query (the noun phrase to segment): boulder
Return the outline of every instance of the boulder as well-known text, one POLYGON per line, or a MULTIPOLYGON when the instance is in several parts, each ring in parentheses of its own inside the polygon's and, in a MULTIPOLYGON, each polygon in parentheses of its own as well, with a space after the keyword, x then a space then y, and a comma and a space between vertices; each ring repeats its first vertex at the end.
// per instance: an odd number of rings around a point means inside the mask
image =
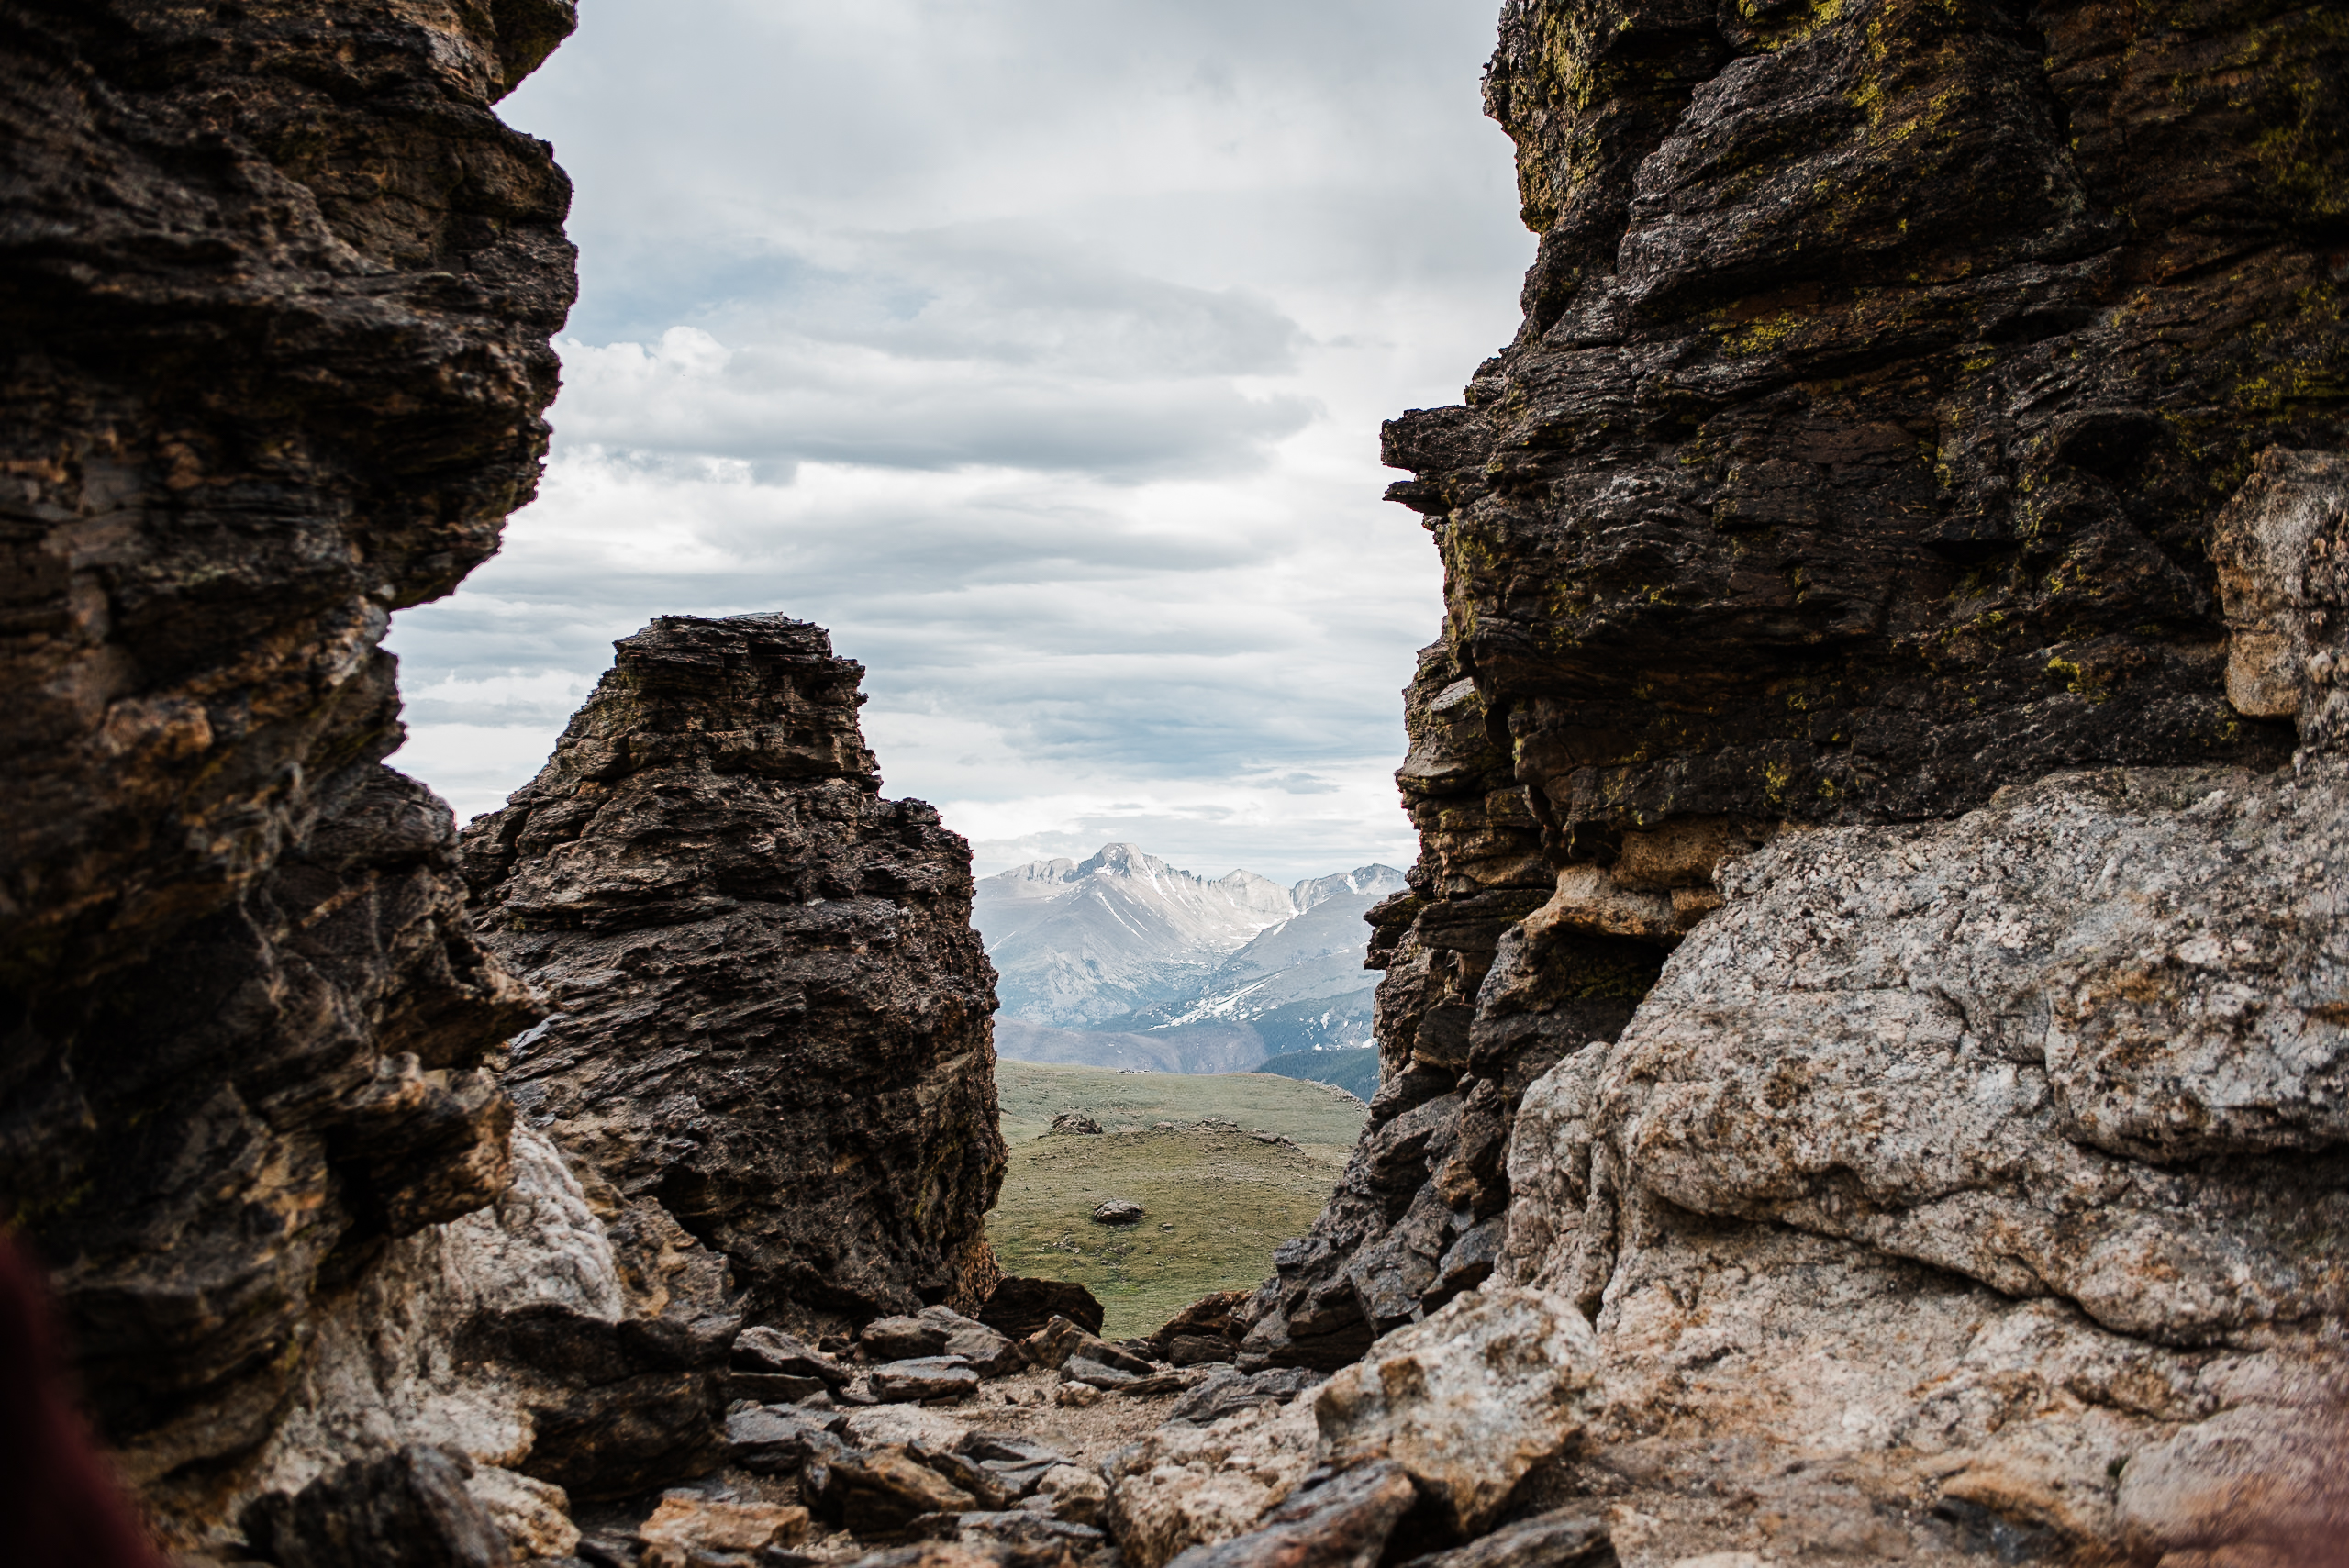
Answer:
POLYGON ((474 1467, 460 1454, 417 1446, 373 1459, 353 1461, 317 1477, 295 1494, 267 1493, 248 1505, 239 1523, 256 1549, 282 1568, 344 1568, 352 1563, 384 1564, 385 1568, 506 1568, 511 1555, 507 1538, 466 1486, 474 1467))
POLYGON ((894 1362, 874 1370, 867 1382, 875 1398, 886 1403, 963 1397, 977 1392, 981 1381, 976 1372, 959 1357, 931 1356, 894 1362))
POLYGON ((1090 1332, 1098 1333, 1106 1321, 1103 1307, 1084 1285, 1072 1282, 1010 1276, 998 1281, 978 1316, 981 1322, 1018 1340, 1024 1340, 1046 1328, 1053 1317, 1064 1317, 1090 1332))
POLYGON ((1193 1547, 1173 1560, 1174 1568, 1376 1568, 1396 1526, 1419 1498, 1411 1481, 1398 1463, 1376 1461, 1345 1472, 1294 1495, 1266 1515, 1254 1531, 1220 1543, 1193 1547))
POLYGON ((1081 1112, 1066 1111, 1055 1115, 1048 1129, 1046 1135, 1102 1135, 1103 1129, 1096 1120, 1081 1112))
POLYGON ((1325 1462, 1342 1466, 1389 1459, 1400 1464, 1460 1535, 1476 1535, 1490 1524, 1527 1472, 1563 1451, 1581 1427, 1572 1399, 1591 1383, 1601 1350, 1589 1324, 1568 1301, 1540 1290, 1506 1288, 1462 1296, 1428 1319, 1380 1339, 1360 1364, 1332 1375, 1313 1401, 1325 1462))
POLYGON ((1111 1487, 1107 1523, 1127 1562, 1138 1568, 1158 1568, 1188 1548, 1224 1541, 1246 1532, 1300 1484, 1314 1464, 1319 1435, 1309 1405, 1247 1408, 1205 1428, 1165 1424, 1110 1455, 1102 1467, 1111 1487))
POLYGON ((1114 1226, 1134 1225, 1144 1218, 1145 1210, 1141 1205, 1126 1199, 1109 1199, 1097 1205, 1090 1214, 1094 1223, 1114 1226))
POLYGON ((1130 1378, 1149 1375, 1157 1370, 1150 1361, 1085 1330, 1069 1319, 1056 1317, 1044 1329, 1026 1342, 1026 1354, 1037 1364, 1065 1372, 1072 1360, 1081 1360, 1088 1368, 1104 1374, 1118 1373, 1130 1378))

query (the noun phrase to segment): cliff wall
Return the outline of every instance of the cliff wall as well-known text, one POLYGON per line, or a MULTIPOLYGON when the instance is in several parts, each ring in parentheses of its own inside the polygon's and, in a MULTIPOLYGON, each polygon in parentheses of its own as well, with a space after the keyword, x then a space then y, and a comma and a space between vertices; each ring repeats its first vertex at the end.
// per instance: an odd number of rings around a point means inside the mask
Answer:
POLYGON ((1385 450, 1442 555, 1448 617, 1406 695, 1411 754, 1397 776, 1422 841, 1409 892, 1374 910, 1384 1084, 1344 1186, 1250 1307, 1249 1360, 1334 1367, 1485 1285, 1571 1302, 1596 1328, 1544 1496, 1596 1508, 1625 1563, 1725 1552, 1907 1558, 2243 1551, 2322 1562, 2348 1502, 2322 1457, 2343 1429, 2343 1101, 2341 707, 2349 221, 2349 52, 2335 13, 2315 6, 1510 0, 1486 90, 1516 146, 1525 220, 1542 238, 1518 338, 1475 373, 1464 404, 1390 421, 1385 450))
POLYGON ((573 26, 569 0, 218 7, 15 0, 0 8, 0 331, 3 593, 0 658, 12 694, 0 729, 15 773, 0 811, 0 967, 7 1042, 0 1077, 0 1207, 53 1267, 104 1429, 166 1518, 206 1516, 279 1422, 325 1308, 395 1239, 484 1206, 510 1182, 509 1109, 480 1062, 537 1009, 470 935, 447 807, 377 762, 400 740, 392 661, 377 648, 390 611, 442 595, 495 548, 501 521, 534 487, 557 371, 548 343, 573 294, 565 181, 544 145, 504 128, 490 109, 573 26))

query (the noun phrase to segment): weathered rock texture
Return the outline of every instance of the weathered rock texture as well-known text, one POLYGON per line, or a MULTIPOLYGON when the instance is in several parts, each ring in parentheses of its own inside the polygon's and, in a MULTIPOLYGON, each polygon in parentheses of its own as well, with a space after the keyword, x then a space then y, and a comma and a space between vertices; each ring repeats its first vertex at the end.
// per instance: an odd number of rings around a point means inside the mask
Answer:
POLYGON ((1954 824, 1793 834, 1723 874, 1729 903, 1678 951, 1624 1035, 1571 1056, 1527 1092, 1508 1157, 1517 1189, 1502 1273, 1581 1302, 1601 1331, 1603 1387, 1576 1484, 1628 1500, 1653 1539, 1624 1558, 1844 1545, 1879 1557, 1987 1548, 2001 1532, 2048 1551, 2125 1550, 2142 1559, 2232 1545, 2332 1562, 2349 1489, 2332 1455, 2349 1434, 2349 763, 2311 752, 2296 771, 2103 770, 2014 787, 1954 824))
POLYGON ((1385 1086, 1347 1187, 1257 1304, 1254 1354, 1327 1364, 1444 1298, 1478 1268, 1508 1186, 1492 1158, 1524 1085, 1584 1040, 1611 1038, 1666 954, 1720 900, 1714 868, 1795 826, 1918 820, 1969 810, 2002 786, 2077 765, 2277 765, 2332 692, 2341 621, 2305 620, 2307 647, 2245 628, 2287 603, 2321 608, 2339 597, 2337 525, 2321 502, 2344 444, 2341 282, 2349 275, 2349 71, 2336 18, 2323 6, 1865 3, 1710 6, 1659 0, 1509 0, 1486 106, 1517 142, 1525 220, 1542 238, 1517 340, 1478 370, 1462 406, 1409 412, 1386 428, 1387 461, 1415 473, 1389 495, 1422 513, 1445 563, 1448 620, 1406 696, 1411 754, 1397 776, 1422 840, 1411 893, 1374 912, 1385 1086), (2270 605, 2221 605, 2221 577, 2276 550, 2306 557, 2270 605))
POLYGON ((1599 1331, 1582 1449, 1536 1472, 1511 1507, 1593 1497, 1627 1564, 1729 1551, 1787 1557, 2237 1552, 2208 1561, 2332 1561, 2349 1499, 2322 1460, 2349 1425, 2349 1109, 2343 668, 2349 595, 2342 295, 2349 257, 2349 52, 2335 7, 1510 0, 1487 106, 1516 140, 1526 220, 1542 237, 1517 340, 1478 371, 1464 404, 1392 421, 1385 448, 1443 556, 1448 621, 1406 696, 1411 751, 1398 778, 1423 846, 1408 893, 1374 912, 1384 1084, 1345 1186, 1252 1304, 1247 1358, 1334 1365, 1486 1276, 1580 1306, 1599 1331))
POLYGON ((54 1267, 100 1420, 166 1520, 203 1515, 269 1437, 310 1360, 324 1297, 353 1287, 388 1241, 483 1206, 508 1183, 507 1106, 479 1062, 534 1010, 466 929, 448 810, 379 762, 399 740, 391 661, 377 649, 390 611, 442 595, 495 547, 501 521, 534 487, 557 366, 548 346, 573 292, 565 181, 544 145, 504 128, 490 109, 572 27, 570 0, 225 6, 16 0, 0 5, 0 668, 11 694, 0 727, 13 774, 0 810, 0 1208, 54 1267))
POLYGON ((562 1009, 517 1047, 504 1081, 518 1106, 580 1168, 616 1191, 629 1252, 658 1251, 657 1234, 680 1231, 722 1257, 751 1319, 809 1326, 947 1304, 975 1313, 996 1277, 981 1227, 1004 1168, 992 1081, 992 973, 968 918, 972 888, 967 845, 924 803, 886 800, 856 723, 860 665, 835 658, 822 628, 774 615, 716 620, 668 617, 617 644, 618 661, 566 730, 546 769, 503 809, 467 828, 464 852, 484 940, 562 1009))

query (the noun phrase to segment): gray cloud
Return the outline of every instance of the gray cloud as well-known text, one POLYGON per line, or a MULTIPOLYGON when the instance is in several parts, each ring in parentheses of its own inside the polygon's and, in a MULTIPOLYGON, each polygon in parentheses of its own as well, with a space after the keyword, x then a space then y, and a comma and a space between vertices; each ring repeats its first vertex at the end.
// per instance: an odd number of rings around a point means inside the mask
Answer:
POLYGON ((936 800, 989 865, 1129 838, 1194 866, 1297 876, 1410 852, 1389 774, 1403 747, 1397 691, 1441 617, 1434 555, 1408 514, 1378 503, 1377 420, 1403 406, 1442 402, 1513 327, 1516 278, 1532 246, 1516 224, 1507 142, 1477 114, 1476 73, 1491 40, 1493 0, 863 0, 854 7, 774 6, 764 0, 598 0, 575 38, 503 110, 554 144, 576 183, 584 294, 567 333, 555 451, 540 501, 514 520, 507 550, 451 599, 396 617, 413 740, 398 759, 474 812, 527 779, 620 637, 661 613, 779 610, 823 622, 868 669, 866 720, 892 789, 936 800))

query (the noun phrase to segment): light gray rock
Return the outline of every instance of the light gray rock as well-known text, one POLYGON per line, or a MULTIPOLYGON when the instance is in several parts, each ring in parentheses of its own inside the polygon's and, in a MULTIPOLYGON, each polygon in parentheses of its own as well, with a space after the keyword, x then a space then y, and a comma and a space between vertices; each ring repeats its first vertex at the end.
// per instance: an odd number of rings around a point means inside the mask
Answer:
POLYGON ((983 1378, 1006 1376, 1026 1365, 1026 1359, 1016 1341, 1008 1335, 941 1305, 925 1307, 917 1319, 943 1332, 943 1345, 938 1353, 960 1358, 969 1362, 983 1378))
POLYGON ((910 1315, 881 1317, 866 1324, 859 1335, 859 1345, 874 1360, 887 1362, 945 1354, 949 1332, 944 1325, 910 1315))
POLYGON ((1167 1424, 1114 1453, 1102 1465, 1110 1487, 1107 1523, 1127 1562, 1138 1568, 1157 1568, 1192 1547, 1216 1544, 1242 1535, 1295 1490, 1313 1466, 1319 1436, 1310 1406, 1301 1399, 1289 1405, 1250 1407, 1204 1428, 1167 1424))
POLYGON ((872 1395, 885 1404, 965 1396, 977 1391, 980 1382, 978 1374, 961 1357, 935 1356, 897 1361, 875 1369, 869 1377, 872 1395))
POLYGON ((1495 1288, 1457 1297, 1430 1318, 1376 1340, 1363 1362, 1333 1375, 1314 1399, 1323 1462, 1341 1468, 1376 1460, 1397 1461, 1461 1534, 1475 1535, 1486 1528, 1531 1468, 1556 1455, 1580 1430, 1572 1397, 1590 1382, 1600 1351, 1590 1325, 1564 1298, 1526 1288, 1495 1288))
POLYGON ((1794 836, 1724 873, 1731 906, 1673 963, 1594 1081, 1589 1113, 1641 1186, 1685 1209, 1780 1221, 1948 1269, 2013 1296, 2062 1296, 2112 1329, 2183 1343, 2255 1324, 2339 1312, 2349 1301, 2349 1255, 2321 1241, 2349 1212, 2349 1171, 2324 1151, 2349 1140, 2349 935, 2342 891, 2349 866, 2349 783, 2339 762, 2310 760, 2296 778, 2221 770, 2118 771, 2065 777, 2011 790, 1948 828, 1852 829, 1794 836))
POLYGON ((1512 1200, 1497 1281, 1553 1290, 1593 1315, 1599 1340, 1576 1473, 1609 1479, 1614 1549, 1627 1564, 1819 1541, 1884 1559, 2013 1551, 2292 1551, 2349 1513, 2349 1489, 2328 1470, 2347 1372, 2335 1328, 2349 1299, 2349 1160, 2342 1152, 2349 1115, 2349 763, 2312 750, 2286 771, 2111 770, 2013 787, 1954 823, 1794 832, 1720 873, 1727 906, 1689 935, 1620 1040, 1573 1052, 1526 1091, 1508 1150, 1512 1200))
POLYGON ((1145 1211, 1142 1206, 1130 1200, 1112 1198, 1099 1204, 1092 1210, 1091 1218, 1095 1223, 1116 1226, 1136 1224, 1143 1218, 1145 1211))

